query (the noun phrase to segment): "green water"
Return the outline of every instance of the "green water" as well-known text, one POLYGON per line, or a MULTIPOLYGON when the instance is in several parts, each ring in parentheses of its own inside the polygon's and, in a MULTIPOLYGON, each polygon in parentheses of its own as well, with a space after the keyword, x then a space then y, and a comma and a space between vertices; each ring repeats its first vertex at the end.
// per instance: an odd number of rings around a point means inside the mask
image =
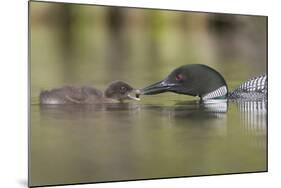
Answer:
MULTIPOLYGON (((254 102, 242 104, 242 108, 236 103, 232 102, 228 103, 228 111, 224 112, 226 103, 212 108, 206 108, 194 101, 188 102, 183 104, 177 101, 171 100, 161 105, 137 103, 80 106, 76 105, 61 106, 51 105, 31 105, 31 164, 30 169, 32 185, 60 184, 122 180, 155 178, 215 174, 245 172, 265 171, 267 167, 266 148, 266 115, 265 104, 254 102)), ((162 101, 166 99, 164 96, 157 99, 162 101)))
POLYGON ((141 88, 164 78, 174 69, 182 64, 201 63, 213 67, 223 75, 231 91, 244 80, 266 72, 266 18, 234 15, 225 20, 223 16, 202 13, 154 11, 142 9, 122 9, 122 14, 114 11, 110 8, 78 5, 68 5, 32 2, 30 9, 30 103, 30 128, 29 179, 30 185, 44 185, 110 181, 200 175, 263 171, 267 171, 267 111, 265 102, 233 102, 214 104, 199 104, 197 98, 169 93, 142 97, 140 101, 131 101, 125 104, 89 105, 40 105, 38 97, 41 91, 66 85, 91 85, 103 91, 112 80, 124 80, 136 88, 141 88))

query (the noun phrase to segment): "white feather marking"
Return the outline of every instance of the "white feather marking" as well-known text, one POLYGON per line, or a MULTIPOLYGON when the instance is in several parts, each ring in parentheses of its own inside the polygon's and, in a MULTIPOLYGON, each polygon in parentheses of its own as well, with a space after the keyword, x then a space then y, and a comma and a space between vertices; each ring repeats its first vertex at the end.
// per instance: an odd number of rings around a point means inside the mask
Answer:
POLYGON ((227 92, 226 86, 223 86, 207 94, 202 97, 203 100, 210 99, 218 97, 224 96, 228 93, 227 92))

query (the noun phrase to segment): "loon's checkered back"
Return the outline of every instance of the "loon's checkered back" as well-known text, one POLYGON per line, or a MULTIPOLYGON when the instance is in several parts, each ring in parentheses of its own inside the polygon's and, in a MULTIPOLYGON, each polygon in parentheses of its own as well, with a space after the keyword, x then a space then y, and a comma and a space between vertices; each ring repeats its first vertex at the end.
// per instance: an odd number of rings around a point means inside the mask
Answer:
POLYGON ((260 75, 262 76, 255 77, 248 80, 244 82, 232 92, 229 94, 230 98, 246 98, 250 97, 247 95, 251 95, 251 98, 265 98, 267 93, 267 75, 260 75))
POLYGON ((242 83, 239 87, 242 91, 249 92, 262 92, 266 90, 267 88, 267 76, 265 75, 260 75, 262 76, 255 77, 246 81, 247 82, 242 83))

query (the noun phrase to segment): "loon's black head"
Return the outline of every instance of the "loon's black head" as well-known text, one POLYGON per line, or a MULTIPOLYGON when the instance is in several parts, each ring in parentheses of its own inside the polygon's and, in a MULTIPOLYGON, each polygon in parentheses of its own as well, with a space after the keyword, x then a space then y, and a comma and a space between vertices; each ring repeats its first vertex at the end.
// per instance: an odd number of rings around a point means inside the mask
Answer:
POLYGON ((110 83, 108 87, 107 88, 104 93, 105 97, 118 100, 121 101, 131 99, 135 100, 139 100, 139 98, 134 97, 135 91, 137 91, 128 84, 122 81, 115 81, 111 83, 110 83))
POLYGON ((165 92, 172 92, 194 96, 198 96, 203 99, 209 99, 213 98, 226 97, 227 93, 227 85, 224 79, 221 74, 212 68, 208 66, 200 64, 190 64, 188 65, 184 65, 176 69, 169 74, 168 77, 163 80, 146 87, 140 90, 140 94, 146 95, 150 95, 157 94, 165 92))

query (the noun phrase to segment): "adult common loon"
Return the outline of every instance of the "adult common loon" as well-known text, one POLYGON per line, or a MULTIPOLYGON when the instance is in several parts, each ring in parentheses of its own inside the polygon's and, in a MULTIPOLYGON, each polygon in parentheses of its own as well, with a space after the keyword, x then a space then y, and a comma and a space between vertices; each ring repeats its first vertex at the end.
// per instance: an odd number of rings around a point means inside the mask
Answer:
POLYGON ((107 88, 104 93, 97 89, 93 87, 84 86, 80 87, 66 86, 48 91, 42 91, 40 94, 40 103, 43 104, 85 104, 106 103, 110 103, 116 101, 121 101, 130 99, 139 100, 138 98, 134 97, 132 93, 136 91, 130 85, 122 81, 113 81, 107 88))
POLYGON ((243 83, 241 85, 231 92, 228 91, 228 87, 225 80, 221 74, 217 71, 210 67, 206 65, 200 64, 190 64, 188 65, 184 65, 172 71, 165 79, 141 89, 138 91, 138 95, 152 95, 161 93, 166 92, 171 92, 188 95, 195 96, 199 96, 201 101, 205 101, 211 99, 249 99, 251 100, 266 99, 267 95, 267 76, 263 75, 250 79, 243 83))

